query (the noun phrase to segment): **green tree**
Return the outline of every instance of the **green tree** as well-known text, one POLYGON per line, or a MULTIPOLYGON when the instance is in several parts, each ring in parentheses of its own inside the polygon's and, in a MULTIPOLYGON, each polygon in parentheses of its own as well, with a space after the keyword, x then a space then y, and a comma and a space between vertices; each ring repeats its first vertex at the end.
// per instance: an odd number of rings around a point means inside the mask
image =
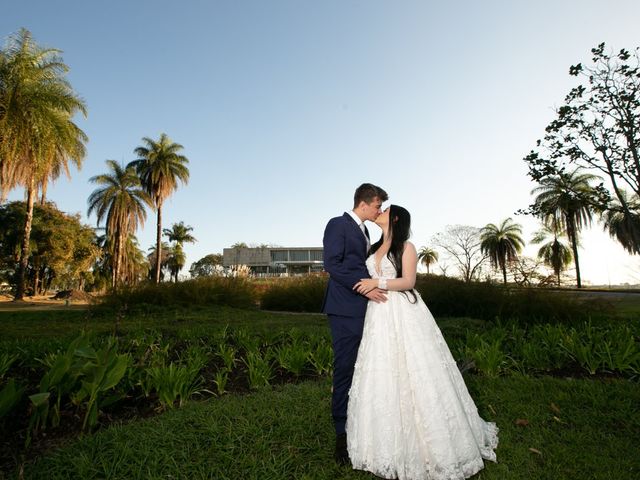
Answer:
MULTIPOLYGON (((162 242, 160 250, 160 279, 164 281, 164 271, 169 268, 169 260, 171 252, 171 248, 169 244, 165 242, 162 242)), ((156 277, 156 265, 158 264, 157 257, 157 245, 151 245, 148 250, 147 259, 150 266, 148 279, 155 281, 156 277)))
POLYGON ((169 268, 175 282, 177 282, 179 273, 186 263, 186 255, 183 249, 184 242, 194 243, 198 240, 189 233, 194 229, 190 226, 186 225, 182 222, 172 224, 171 229, 164 229, 163 232, 166 237, 171 241, 175 242, 171 250, 169 257, 169 268))
POLYGON ((189 177, 188 160, 185 156, 178 153, 183 149, 182 145, 172 142, 166 134, 162 133, 157 142, 145 136, 142 140, 145 145, 137 147, 134 152, 139 158, 130 163, 136 170, 145 189, 152 199, 157 216, 156 248, 160 254, 156 256, 155 277, 156 284, 160 281, 161 259, 162 209, 164 201, 177 189, 178 181, 187 184, 189 177))
POLYGON ((634 194, 630 196, 623 189, 619 193, 623 200, 621 203, 618 199, 613 199, 605 210, 601 212, 601 218, 605 228, 612 238, 617 239, 624 249, 632 254, 639 253, 636 239, 640 238, 640 197, 634 194))
MULTIPOLYGON (((43 205, 35 205, 34 209, 28 261, 25 278, 31 292, 41 294, 53 287, 68 289, 72 288, 83 289, 85 279, 100 254, 94 229, 82 224, 78 215, 69 215, 57 209, 53 203, 48 202, 43 205)), ((17 273, 22 228, 26 211, 24 202, 11 202, 0 206, 0 223, 3 227, 0 231, 0 270, 5 271, 5 277, 13 287, 17 289, 17 273)))
POLYGON ((430 273, 430 266, 438 261, 439 255, 437 251, 432 248, 424 246, 418 252, 418 259, 422 264, 426 266, 427 270, 427 273, 430 273))
POLYGON ((144 252, 140 249, 138 241, 135 235, 131 234, 127 236, 123 253, 122 268, 123 282, 129 285, 134 285, 147 278, 149 270, 149 262, 144 252))
POLYGON ((561 283, 561 273, 570 265, 573 260, 571 247, 563 242, 562 239, 566 234, 562 229, 555 217, 551 216, 547 220, 543 225, 541 229, 537 231, 531 241, 534 244, 542 244, 537 254, 538 258, 541 258, 546 264, 552 268, 556 277, 558 287, 561 283))
POLYGON ((602 184, 595 187, 598 195, 592 200, 597 208, 604 211, 611 210, 617 226, 609 231, 630 253, 640 253, 640 212, 637 205, 629 201, 623 190, 628 187, 636 198, 640 197, 640 61, 639 48, 632 51, 623 49, 616 53, 608 53, 603 42, 591 51, 591 63, 586 65, 579 63, 570 67, 568 74, 584 80, 572 89, 556 112, 558 116, 547 126, 544 138, 538 141, 538 151, 533 151, 524 159, 529 168, 529 174, 535 182, 545 177, 562 175, 570 165, 601 172, 608 181, 609 189, 602 184), (617 201, 611 203, 611 196, 617 201))
POLYGON ((198 240, 189 233, 193 231, 193 227, 186 225, 182 222, 172 224, 171 229, 164 229, 163 232, 170 242, 175 242, 181 245, 181 247, 186 243, 194 243, 198 240))
POLYGON ((488 224, 480 231, 481 248, 482 252, 488 255, 491 265, 495 268, 500 268, 503 275, 504 286, 507 284, 507 263, 515 261, 525 245, 522 236, 522 229, 521 225, 514 223, 511 218, 507 218, 498 226, 494 224, 488 224))
POLYGON ((151 206, 151 200, 148 194, 140 185, 140 180, 133 167, 122 168, 115 160, 106 160, 107 165, 110 172, 92 177, 89 181, 100 186, 90 194, 88 201, 89 205, 88 214, 96 213, 98 226, 104 219, 106 228, 105 233, 108 240, 108 245, 112 253, 111 258, 112 278, 111 285, 115 288, 124 278, 122 266, 125 260, 126 244, 130 236, 134 235, 138 227, 144 224, 146 217, 145 206, 151 206))
POLYGON ((189 272, 193 278, 215 275, 223 263, 223 255, 218 253, 219 254, 209 254, 195 262, 191 264, 189 272))
POLYGON ((539 185, 530 192, 536 196, 533 207, 535 212, 545 221, 553 220, 559 224, 561 229, 566 232, 571 244, 573 257, 575 263, 577 287, 582 288, 578 254, 579 235, 583 227, 590 225, 593 217, 596 192, 591 183, 600 179, 596 175, 584 173, 577 169, 570 173, 561 173, 544 177, 539 180, 539 185))
POLYGON ((34 42, 29 31, 24 29, 10 38, 6 47, 0 53, 0 188, 4 197, 13 187, 22 186, 26 192, 26 215, 22 238, 15 299, 20 301, 24 295, 26 270, 28 266, 34 203, 38 187, 56 169, 68 170, 68 163, 72 162, 79 167, 85 155, 86 134, 71 120, 78 111, 86 115, 86 104, 78 97, 65 77, 68 68, 61 58, 59 50, 43 48, 34 42))
POLYGON ((167 263, 170 272, 170 276, 172 277, 177 284, 178 279, 178 275, 186 263, 186 256, 180 243, 176 243, 170 247, 169 252, 167 263))

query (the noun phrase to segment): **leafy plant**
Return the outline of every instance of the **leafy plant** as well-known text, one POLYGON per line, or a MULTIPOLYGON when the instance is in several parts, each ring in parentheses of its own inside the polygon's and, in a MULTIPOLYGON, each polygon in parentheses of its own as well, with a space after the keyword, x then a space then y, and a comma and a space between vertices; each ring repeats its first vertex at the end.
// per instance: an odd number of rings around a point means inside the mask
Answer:
POLYGON ((89 338, 83 333, 71 342, 64 352, 60 351, 55 354, 48 354, 40 361, 50 369, 42 377, 39 386, 39 393, 30 396, 32 404, 32 411, 29 430, 37 433, 40 427, 46 428, 50 407, 49 403, 52 393, 54 400, 51 419, 51 426, 59 426, 61 403, 63 398, 70 394, 76 387, 83 372, 84 365, 83 356, 91 350, 89 338))
POLYGON ((259 337, 245 329, 237 329, 234 334, 235 343, 246 352, 254 352, 258 350, 261 342, 259 337))
POLYGON ((275 350, 274 356, 280 367, 296 376, 300 376, 308 362, 310 352, 308 346, 303 344, 299 341, 295 341, 288 345, 282 345, 275 350))
POLYGON ((332 370, 333 364, 333 350, 331 345, 326 341, 321 341, 316 344, 315 348, 310 351, 309 356, 309 361, 313 368, 316 374, 321 375, 329 374, 332 370))
POLYGON ((97 425, 99 406, 106 406, 120 399, 122 395, 116 393, 108 397, 103 397, 106 393, 116 386, 124 376, 131 362, 131 357, 127 354, 118 354, 116 342, 112 340, 101 350, 88 349, 76 352, 86 360, 82 370, 83 379, 81 389, 71 396, 73 404, 79 405, 86 399, 86 412, 83 423, 83 429, 97 425))
POLYGON ((267 354, 262 354, 257 351, 248 351, 244 359, 244 362, 247 368, 249 380, 249 385, 251 389, 257 389, 264 386, 268 386, 273 375, 273 369, 267 354))
POLYGON ((199 369, 192 365, 177 365, 172 362, 167 366, 158 366, 147 368, 148 384, 151 390, 155 390, 157 394, 161 409, 172 408, 178 400, 179 406, 183 406, 192 396, 203 391, 202 384, 202 378, 199 374, 199 369))
POLYGON ((0 379, 4 378, 4 376, 11 366, 15 361, 18 357, 18 355, 11 355, 6 352, 0 353, 0 379))
POLYGON ((214 376, 214 383, 216 386, 216 394, 220 396, 226 393, 226 388, 229 378, 229 370, 223 369, 216 372, 214 376))
POLYGON ((0 419, 7 415, 21 399, 25 391, 25 387, 21 386, 16 383, 15 379, 11 378, 0 392, 0 419))
POLYGON ((623 373, 631 373, 636 374, 640 373, 637 366, 640 365, 640 350, 637 343, 628 327, 624 326, 615 330, 610 336, 610 339, 605 340, 602 345, 602 355, 603 367, 611 371, 617 371, 623 373))
POLYGON ((226 370, 230 371, 234 368, 236 360, 236 356, 237 352, 234 347, 225 343, 220 343, 217 348, 216 352, 216 356, 220 358, 223 362, 226 370))
POLYGON ((502 350, 500 340, 495 340, 490 343, 481 338, 480 344, 476 348, 469 350, 469 355, 474 361, 478 370, 485 375, 490 377, 494 377, 498 376, 502 373, 508 359, 502 350))
POLYGON ((598 344, 603 340, 602 335, 597 334, 595 330, 588 323, 587 327, 582 334, 573 328, 565 335, 563 342, 563 346, 575 361, 592 375, 596 373, 603 364, 603 359, 598 350, 598 344))

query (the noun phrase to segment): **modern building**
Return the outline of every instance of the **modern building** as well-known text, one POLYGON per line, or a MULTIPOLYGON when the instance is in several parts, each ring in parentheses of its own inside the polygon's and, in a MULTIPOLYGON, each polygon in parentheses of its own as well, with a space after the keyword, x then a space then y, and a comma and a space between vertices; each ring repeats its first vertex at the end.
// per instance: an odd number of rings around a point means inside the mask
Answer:
POLYGON ((223 248, 223 267, 232 268, 236 266, 245 265, 250 269, 252 274, 259 276, 287 276, 304 275, 323 271, 323 247, 261 247, 251 248, 223 248))

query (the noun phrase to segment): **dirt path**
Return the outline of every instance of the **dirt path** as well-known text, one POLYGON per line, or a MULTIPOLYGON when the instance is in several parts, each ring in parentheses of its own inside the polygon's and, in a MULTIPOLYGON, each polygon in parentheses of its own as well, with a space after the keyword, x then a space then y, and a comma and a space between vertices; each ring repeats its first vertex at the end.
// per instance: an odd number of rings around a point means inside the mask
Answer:
POLYGON ((0 312, 9 311, 32 311, 55 310, 70 310, 68 309, 78 310, 87 309, 90 304, 86 301, 79 301, 73 300, 69 301, 65 300, 53 300, 50 296, 26 297, 25 300, 16 302, 11 299, 13 298, 6 296, 0 296, 0 312))

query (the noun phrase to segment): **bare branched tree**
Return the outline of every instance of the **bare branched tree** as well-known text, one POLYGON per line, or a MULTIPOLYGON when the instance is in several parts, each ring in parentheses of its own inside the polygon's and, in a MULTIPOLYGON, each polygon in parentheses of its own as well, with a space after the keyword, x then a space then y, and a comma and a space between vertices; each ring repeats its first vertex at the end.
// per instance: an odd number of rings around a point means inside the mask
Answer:
POLYGON ((463 225, 450 225, 446 227, 445 232, 438 233, 432 238, 431 243, 443 250, 448 258, 457 268, 461 276, 465 282, 470 282, 480 277, 483 265, 489 257, 481 251, 480 228, 463 225))

